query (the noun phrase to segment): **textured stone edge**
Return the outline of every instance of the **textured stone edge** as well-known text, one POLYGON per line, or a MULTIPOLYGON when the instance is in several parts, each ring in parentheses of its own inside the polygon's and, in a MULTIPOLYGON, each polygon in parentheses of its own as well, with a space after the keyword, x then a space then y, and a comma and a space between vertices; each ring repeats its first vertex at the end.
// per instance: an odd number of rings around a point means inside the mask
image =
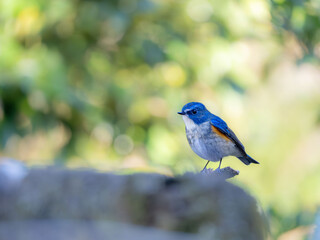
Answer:
POLYGON ((215 169, 215 170, 211 168, 205 169, 200 172, 200 174, 207 175, 217 176, 218 177, 223 179, 227 179, 232 178, 238 175, 239 175, 240 172, 231 168, 232 167, 224 167, 226 168, 219 169, 215 169))

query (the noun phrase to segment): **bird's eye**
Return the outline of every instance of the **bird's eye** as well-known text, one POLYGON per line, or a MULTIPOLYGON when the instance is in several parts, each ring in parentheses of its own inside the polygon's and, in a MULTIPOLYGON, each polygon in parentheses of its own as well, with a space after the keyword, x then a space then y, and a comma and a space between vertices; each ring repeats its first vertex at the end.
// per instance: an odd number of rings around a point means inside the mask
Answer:
POLYGON ((196 114, 198 112, 195 110, 190 111, 193 113, 191 114, 196 114))

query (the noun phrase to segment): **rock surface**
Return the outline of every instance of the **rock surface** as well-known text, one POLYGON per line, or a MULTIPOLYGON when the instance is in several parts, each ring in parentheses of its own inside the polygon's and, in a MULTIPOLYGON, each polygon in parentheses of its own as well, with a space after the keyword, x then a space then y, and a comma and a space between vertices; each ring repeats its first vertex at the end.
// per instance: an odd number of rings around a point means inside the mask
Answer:
MULTIPOLYGON (((36 240, 30 232, 44 224, 53 221, 49 225, 40 228, 52 233, 59 227, 65 229, 67 233, 77 234, 84 231, 83 238, 72 238, 86 240, 85 235, 92 235, 91 231, 97 231, 98 226, 105 226, 100 222, 107 222, 106 229, 112 224, 128 224, 128 228, 115 227, 112 229, 123 229, 123 237, 118 239, 143 239, 141 232, 132 230, 136 225, 148 227, 156 228, 154 234, 161 235, 159 231, 169 232, 173 231, 192 234, 193 239, 209 239, 234 240, 238 239, 253 240, 265 239, 265 227, 263 218, 259 212, 256 201, 243 190, 215 175, 189 173, 175 178, 156 174, 143 174, 121 175, 102 173, 86 170, 75 170, 50 168, 31 169, 20 183, 11 188, 0 189, 0 239, 8 239, 15 240, 22 239, 27 240, 31 239, 36 240), (25 235, 26 231, 29 230, 29 235, 25 235), (125 236, 124 232, 131 234, 125 236)), ((102 231, 97 234, 104 239, 114 239, 102 231)), ((172 239, 189 239, 189 234, 180 236, 172 239)), ((171 239, 167 236, 159 239, 171 239)))
POLYGON ((170 232, 150 227, 134 226, 130 224, 120 223, 116 222, 98 221, 72 220, 63 220, 32 220, 24 221, 0 222, 0 239, 15 240, 70 240, 136 240, 196 240, 200 240, 201 238, 194 234, 170 232))

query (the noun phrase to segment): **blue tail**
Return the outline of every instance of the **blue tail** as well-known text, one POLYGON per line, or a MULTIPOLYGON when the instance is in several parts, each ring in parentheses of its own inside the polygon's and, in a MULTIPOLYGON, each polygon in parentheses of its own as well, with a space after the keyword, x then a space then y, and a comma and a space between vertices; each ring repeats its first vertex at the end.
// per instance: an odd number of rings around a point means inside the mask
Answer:
POLYGON ((238 157, 244 164, 248 165, 252 163, 259 164, 259 162, 258 162, 252 158, 248 155, 247 155, 243 157, 238 157))

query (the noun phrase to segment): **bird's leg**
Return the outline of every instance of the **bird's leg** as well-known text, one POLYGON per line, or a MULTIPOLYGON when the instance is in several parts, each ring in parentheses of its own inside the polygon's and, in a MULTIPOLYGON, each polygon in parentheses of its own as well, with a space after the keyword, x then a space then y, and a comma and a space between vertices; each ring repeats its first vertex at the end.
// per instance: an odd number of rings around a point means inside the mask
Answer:
POLYGON ((207 166, 210 161, 208 159, 208 161, 204 167, 202 171, 204 171, 205 170, 207 166))
POLYGON ((222 161, 222 159, 221 157, 218 168, 215 170, 220 170, 221 165, 222 161))

